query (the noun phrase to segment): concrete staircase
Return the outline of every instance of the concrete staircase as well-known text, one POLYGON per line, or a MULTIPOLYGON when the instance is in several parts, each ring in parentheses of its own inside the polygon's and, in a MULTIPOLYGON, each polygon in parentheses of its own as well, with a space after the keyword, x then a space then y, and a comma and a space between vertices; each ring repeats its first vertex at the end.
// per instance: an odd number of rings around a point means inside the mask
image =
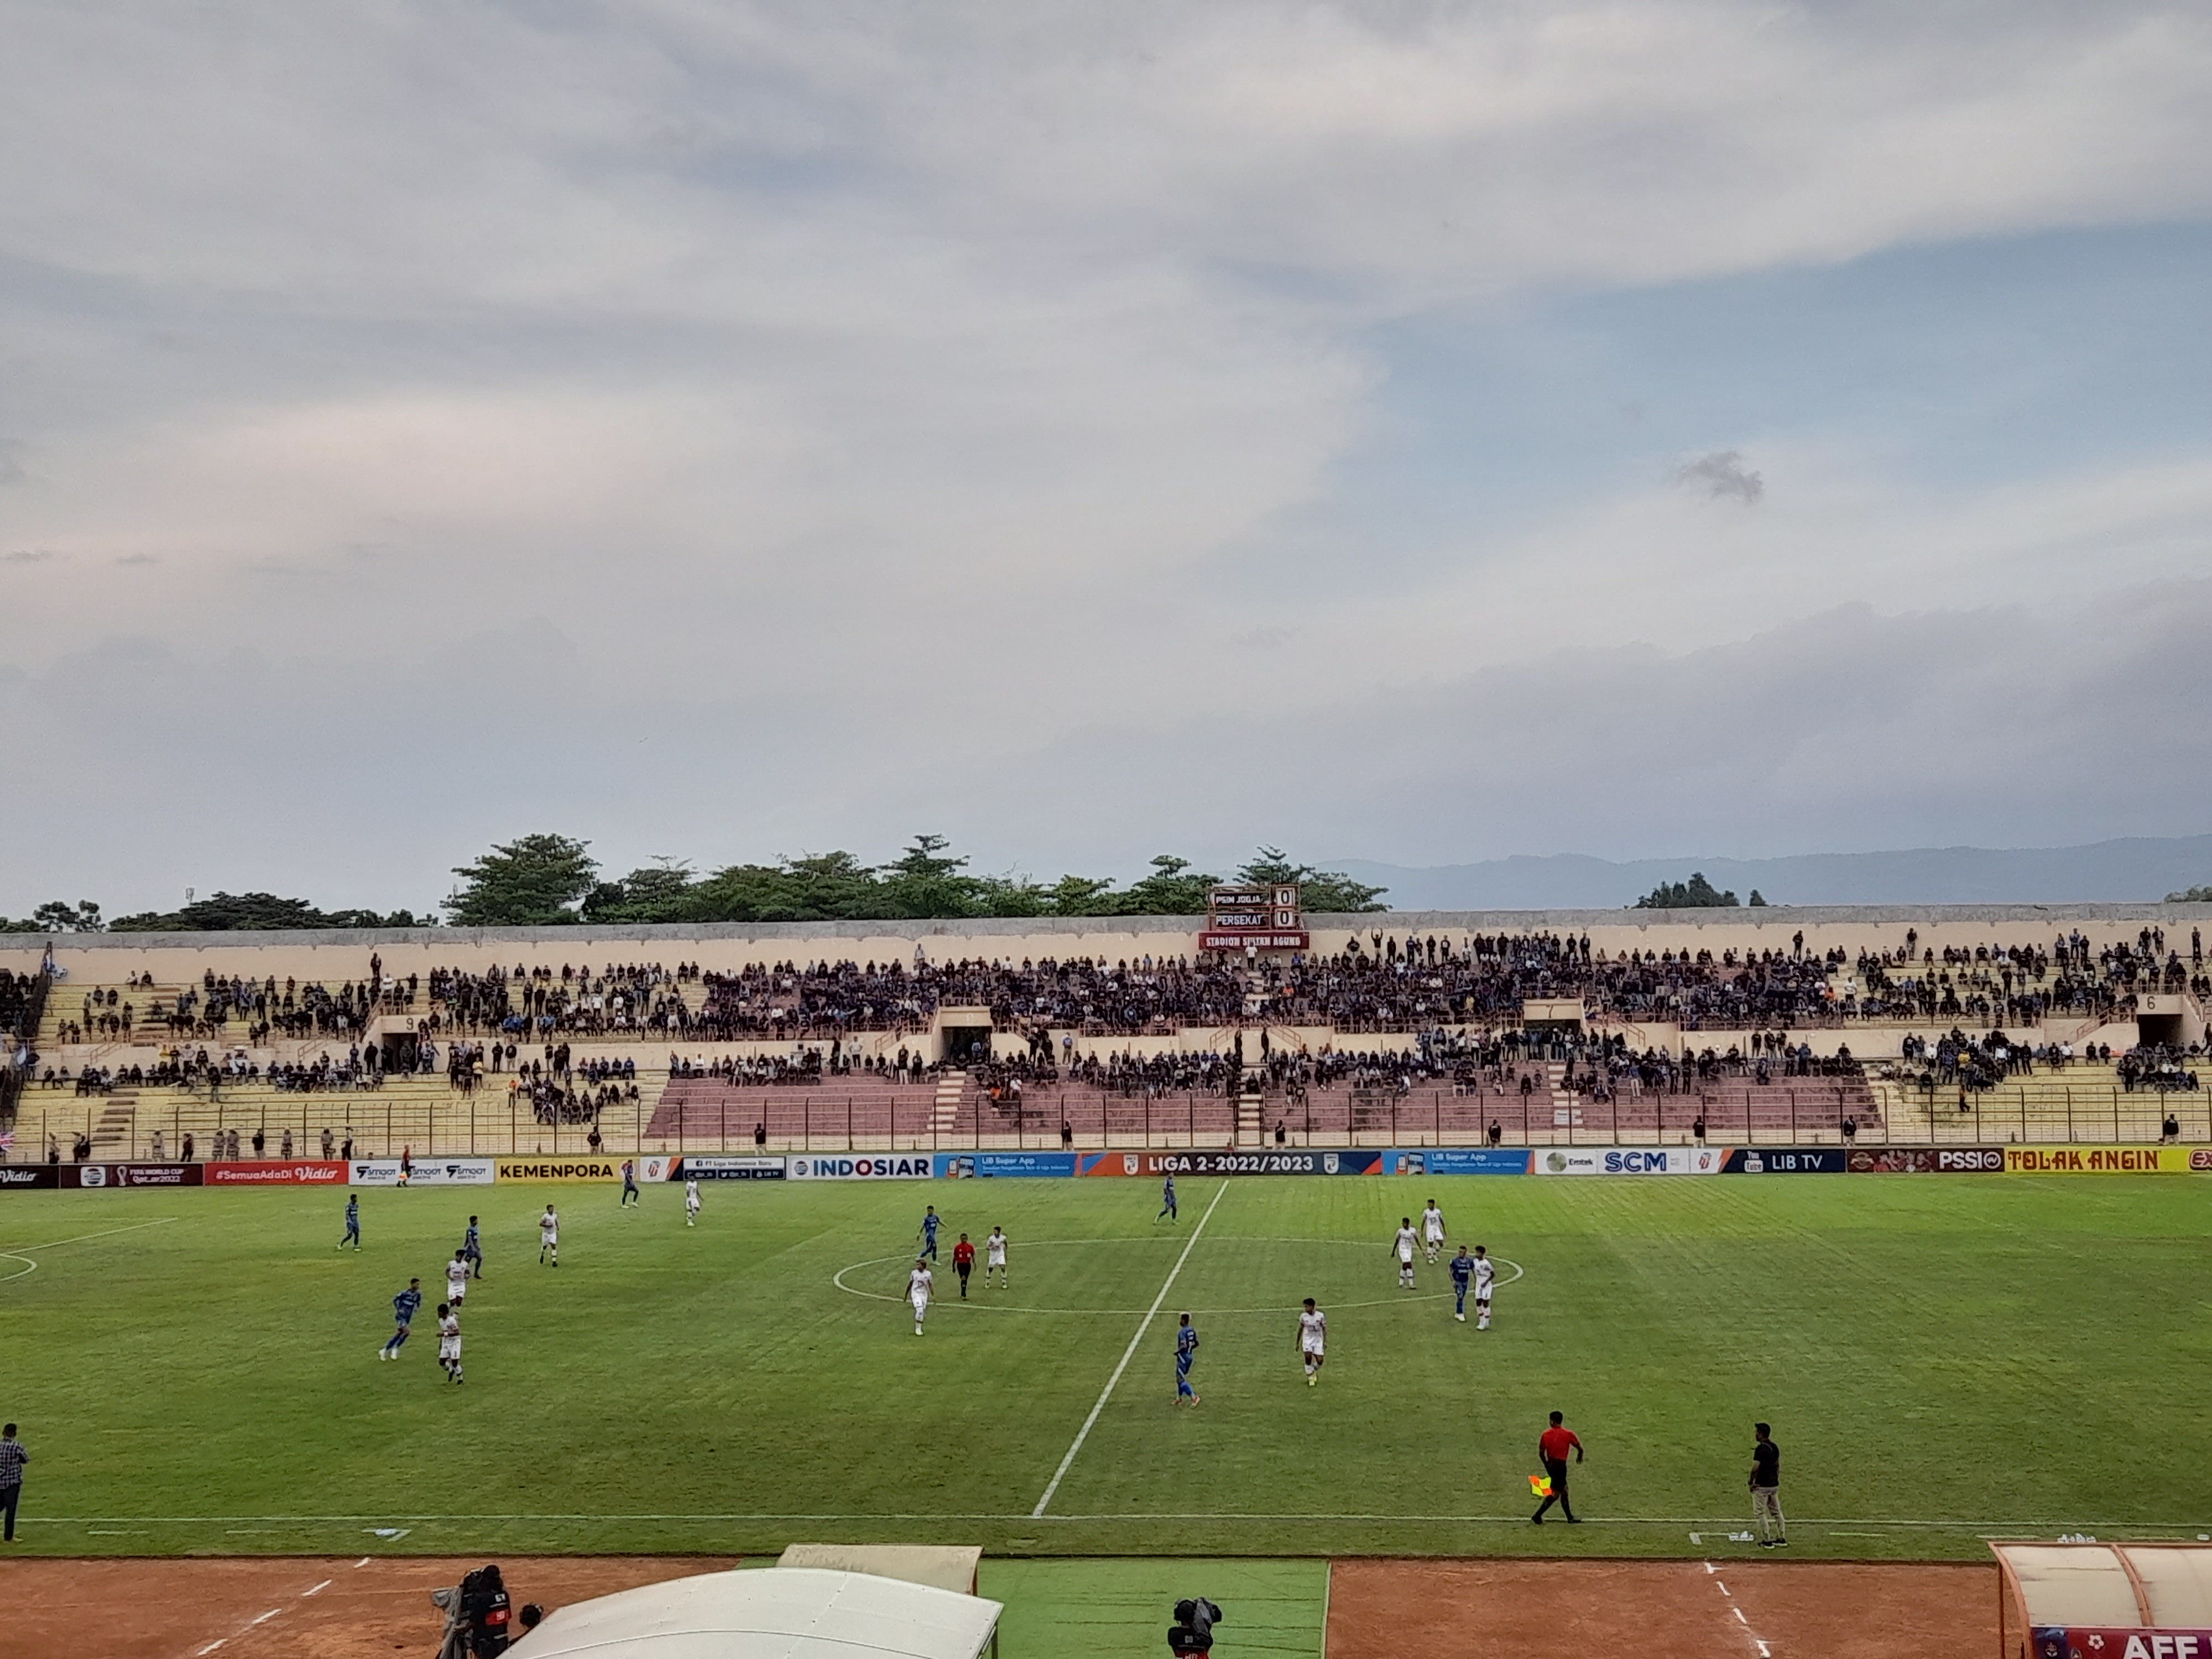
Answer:
POLYGON ((1262 1115, 1262 1097, 1257 1091, 1241 1094, 1237 1103, 1236 1138, 1238 1146, 1258 1146, 1265 1144, 1265 1132, 1262 1115))
POLYGON ((932 1131, 935 1141, 949 1141, 955 1133, 968 1081, 967 1073, 962 1071, 948 1070, 941 1075, 938 1084, 932 1119, 932 1131))

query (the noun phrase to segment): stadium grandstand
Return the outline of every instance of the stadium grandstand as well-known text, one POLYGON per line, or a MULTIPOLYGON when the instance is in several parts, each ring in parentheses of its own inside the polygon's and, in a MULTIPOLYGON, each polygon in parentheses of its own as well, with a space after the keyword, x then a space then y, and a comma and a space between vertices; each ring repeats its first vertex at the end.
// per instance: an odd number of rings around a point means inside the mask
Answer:
POLYGON ((2212 906, 1322 915, 1267 947, 1226 948, 1200 918, 134 935, 64 935, 0 942, 0 994, 11 1159, 846 1150, 1726 1143, 1788 1145, 2212 1139, 2199 1078, 2211 985, 2202 941, 2212 906))

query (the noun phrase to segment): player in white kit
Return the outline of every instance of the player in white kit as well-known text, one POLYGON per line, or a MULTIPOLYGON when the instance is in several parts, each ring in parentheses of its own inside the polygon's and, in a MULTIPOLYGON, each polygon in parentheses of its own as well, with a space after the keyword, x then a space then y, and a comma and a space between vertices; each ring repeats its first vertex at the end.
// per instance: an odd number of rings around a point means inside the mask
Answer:
POLYGON ((1490 1326, 1492 1306, 1492 1292, 1494 1278, 1494 1265, 1487 1256, 1486 1246, 1477 1245, 1474 1249, 1474 1288, 1477 1308, 1477 1329, 1486 1329, 1490 1326))
POLYGON ((987 1240, 986 1256, 986 1288, 990 1288, 994 1271, 999 1275, 1000 1288, 1006 1288, 1008 1282, 1008 1240, 1001 1226, 995 1225, 987 1240))
POLYGON ((464 1382, 461 1361, 461 1335, 458 1307, 449 1304, 440 1305, 437 1310, 439 1324, 438 1362, 455 1384, 464 1382))
POLYGON ((1427 1261, 1432 1265, 1437 1261, 1446 1239, 1447 1231, 1443 1212, 1433 1198, 1429 1200, 1421 1218, 1421 1228, 1427 1261))
POLYGON ((1400 1264, 1399 1280, 1401 1288, 1413 1288, 1415 1285, 1414 1257, 1418 1238, 1410 1217, 1401 1218, 1401 1225, 1396 1233, 1393 1247, 1400 1264))
POLYGON ((448 1285, 448 1303, 457 1310, 464 1300, 470 1274, 470 1266, 459 1249, 447 1265, 446 1272, 448 1285))
POLYGON ((1298 1345, 1309 1386, 1314 1386, 1324 1361, 1327 1321, 1325 1314, 1319 1312, 1312 1297, 1304 1299, 1304 1309, 1299 1316, 1298 1345))
POLYGON ((702 1205, 696 1177, 687 1179, 684 1200, 687 1227, 696 1225, 696 1219, 702 1205))
POLYGON ((932 1296, 933 1286, 933 1276, 926 1261, 919 1256, 909 1275, 908 1299, 912 1306, 915 1319, 914 1334, 917 1336, 923 1334, 923 1323, 932 1296))
POLYGON ((541 1265, 549 1264, 557 1268, 558 1218, 554 1206, 550 1200, 540 1219, 541 1245, 540 1258, 541 1265))

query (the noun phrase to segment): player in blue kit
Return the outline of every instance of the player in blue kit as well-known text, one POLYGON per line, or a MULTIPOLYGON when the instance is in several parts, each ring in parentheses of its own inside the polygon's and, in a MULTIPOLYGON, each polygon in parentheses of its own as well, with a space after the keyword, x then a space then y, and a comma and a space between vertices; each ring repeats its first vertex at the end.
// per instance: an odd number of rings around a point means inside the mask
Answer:
POLYGON ((357 1194, 349 1195, 344 1215, 344 1233, 338 1248, 343 1249, 349 1243, 358 1252, 362 1246, 359 1217, 359 1200, 357 1194))
POLYGON ((920 1231, 923 1243, 922 1256, 931 1260, 938 1259, 938 1236, 942 1222, 933 1206, 926 1206, 926 1212, 920 1231))
POLYGON ((386 1360, 396 1358, 399 1349, 408 1339, 412 1319, 423 1301, 419 1278, 410 1279, 409 1286, 392 1298, 396 1326, 395 1333, 380 1350, 380 1358, 386 1360))
POLYGON ((1179 1219, 1177 1215, 1176 1187, 1173 1174, 1170 1173, 1165 1178, 1163 1189, 1163 1207, 1155 1218, 1156 1223, 1158 1218, 1179 1219))
POLYGON ((1467 1297, 1474 1278, 1474 1264, 1467 1247, 1463 1243, 1449 1264, 1449 1270, 1454 1286, 1456 1301, 1455 1318, 1458 1322, 1465 1322, 1467 1297))
POLYGON ((1178 1406, 1187 1400, 1193 1406, 1201 1403, 1189 1380, 1195 1353, 1200 1345, 1200 1337, 1192 1324, 1192 1316, 1187 1311, 1180 1315, 1176 1346, 1176 1399, 1178 1406))

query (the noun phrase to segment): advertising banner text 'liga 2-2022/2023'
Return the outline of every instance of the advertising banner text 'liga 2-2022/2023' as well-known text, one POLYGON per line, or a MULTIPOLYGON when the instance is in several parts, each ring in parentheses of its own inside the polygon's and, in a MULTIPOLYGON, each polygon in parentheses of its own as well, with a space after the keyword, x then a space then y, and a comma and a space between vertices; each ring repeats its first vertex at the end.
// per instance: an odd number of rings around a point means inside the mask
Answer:
POLYGON ((1844 1174, 1921 1175, 2145 1176, 2212 1173, 2212 1147, 2080 1145, 1916 1147, 1456 1147, 1108 1152, 967 1152, 740 1155, 709 1154, 518 1158, 489 1156, 192 1162, 140 1160, 0 1164, 0 1191, 111 1190, 211 1187, 232 1188, 477 1187, 500 1182, 618 1183, 628 1164, 635 1181, 839 1181, 1103 1177, 1158 1180, 1169 1176, 1518 1176, 1620 1177, 1844 1174))

